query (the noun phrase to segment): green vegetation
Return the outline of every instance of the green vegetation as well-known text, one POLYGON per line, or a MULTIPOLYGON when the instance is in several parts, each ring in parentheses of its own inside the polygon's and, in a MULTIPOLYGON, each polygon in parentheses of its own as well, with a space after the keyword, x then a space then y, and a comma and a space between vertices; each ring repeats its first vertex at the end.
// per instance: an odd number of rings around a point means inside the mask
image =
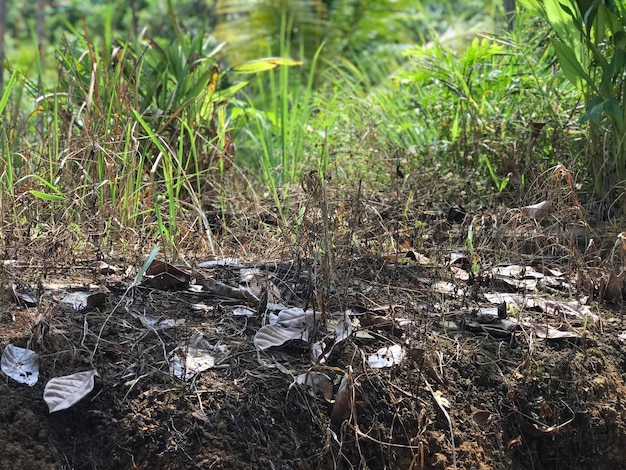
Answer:
POLYGON ((518 196, 533 178, 557 163, 582 172, 582 181, 600 197, 620 188, 626 178, 624 143, 626 132, 623 97, 625 11, 611 2, 521 2, 534 16, 521 12, 509 33, 499 2, 419 3, 404 1, 275 1, 253 2, 224 0, 215 2, 167 2, 166 12, 159 11, 157 2, 97 2, 88 9, 79 1, 49 8, 44 63, 39 63, 29 21, 13 6, 8 18, 14 18, 5 67, 5 84, 0 105, 3 118, 3 143, 0 161, 3 225, 23 227, 33 224, 94 224, 107 227, 108 238, 124 228, 162 239, 171 250, 194 229, 206 234, 207 247, 215 252, 212 222, 206 217, 203 196, 210 195, 220 224, 227 225, 228 199, 242 191, 253 198, 269 196, 276 209, 277 231, 293 237, 303 220, 302 205, 292 211, 293 192, 303 186, 304 176, 315 170, 323 187, 330 178, 355 190, 358 181, 379 189, 390 187, 396 167, 408 175, 427 164, 443 172, 472 170, 478 192, 518 196), (462 25, 453 25, 446 15, 462 13, 462 25), (193 10, 207 12, 203 23, 193 10), (585 110, 577 108, 578 98, 584 98, 585 110))
POLYGON ((520 4, 545 19, 556 37, 550 40, 564 74, 583 96, 585 105, 582 121, 589 123, 590 144, 585 163, 591 163, 596 193, 601 196, 611 193, 625 208, 626 200, 623 196, 626 176, 626 117, 624 72, 626 68, 626 7, 622 2, 604 1, 584 2, 547 0, 540 2, 533 0, 522 0, 520 4))

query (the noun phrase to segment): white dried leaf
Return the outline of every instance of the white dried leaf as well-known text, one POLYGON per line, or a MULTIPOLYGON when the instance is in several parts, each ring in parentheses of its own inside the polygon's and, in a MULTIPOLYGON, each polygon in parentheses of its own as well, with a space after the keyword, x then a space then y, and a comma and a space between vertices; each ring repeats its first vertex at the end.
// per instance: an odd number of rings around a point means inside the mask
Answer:
POLYGON ((545 200, 533 205, 522 207, 521 210, 527 217, 537 219, 541 219, 549 215, 553 212, 552 204, 545 200))
POLYGON ((266 275, 262 271, 257 268, 242 268, 240 271, 240 284, 242 288, 246 288, 257 298, 261 296, 262 291, 264 287, 268 285, 269 281, 266 275))
POLYGON ((223 259, 206 261, 202 262, 197 265, 198 268, 207 268, 222 267, 226 267, 234 269, 239 269, 244 267, 244 265, 238 262, 238 260, 231 258, 225 258, 223 259))
POLYGON ((448 295, 455 295, 461 297, 464 295, 464 291, 457 285, 450 282, 439 280, 441 281, 437 281, 431 285, 432 292, 448 295))
POLYGON ((309 388, 311 394, 315 396, 318 393, 322 394, 325 400, 330 401, 332 400, 333 390, 333 385, 331 380, 327 375, 320 372, 312 371, 298 375, 295 380, 295 383, 299 385, 303 385, 309 388))
POLYGON ((183 344, 177 347, 170 355, 170 373, 180 379, 188 381, 202 371, 212 368, 215 364, 218 358, 224 358, 231 353, 226 346, 221 344, 213 345, 208 342, 201 333, 196 331, 189 340, 187 344, 183 344))
POLYGON ((364 340, 374 340, 377 338, 371 334, 366 330, 360 330, 356 331, 355 336, 357 339, 364 340))
POLYGON ((382 368, 391 367, 401 362, 404 356, 404 350, 400 344, 395 344, 391 346, 381 348, 376 353, 369 356, 368 363, 372 368, 382 368))
POLYGON ((308 338, 307 330, 299 328, 285 328, 275 325, 265 325, 257 331, 254 337, 254 344, 257 349, 264 350, 276 346, 280 346, 291 340, 298 339, 306 341, 308 338))
POLYGON ((414 322, 411 320, 403 318, 394 318, 394 320, 399 329, 406 329, 414 325, 414 322))
POLYGON ((76 291, 68 293, 61 298, 60 302, 71 307, 72 309, 77 311, 85 309, 89 307, 95 307, 103 304, 106 299, 106 295, 102 292, 95 292, 76 291))
POLYGON ((310 310, 304 311, 302 308, 294 307, 285 310, 281 310, 277 316, 276 323, 281 326, 287 328, 299 328, 308 330, 314 327, 317 320, 321 319, 321 313, 310 310))
POLYGON ((316 362, 320 362, 320 358, 321 360, 326 347, 326 343, 322 340, 316 342, 311 345, 311 355, 312 359, 316 362))
POLYGON ((140 315, 135 315, 135 317, 139 319, 143 326, 147 328, 157 330, 164 330, 184 325, 186 320, 182 319, 170 319, 160 318, 145 314, 140 315))
POLYGON ((4 349, 1 360, 1 369, 5 374, 18 382, 32 386, 36 384, 38 380, 39 368, 39 360, 37 355, 34 351, 15 346, 9 343, 4 349))
POLYGON ((246 307, 238 306, 240 307, 236 307, 233 311, 233 316, 237 316, 252 317, 256 315, 256 311, 247 307, 246 307))
POLYGON ((94 379, 98 374, 96 370, 91 370, 51 379, 46 385, 44 392, 44 400, 48 405, 50 413, 66 409, 77 403, 86 396, 93 390, 95 384, 94 379))

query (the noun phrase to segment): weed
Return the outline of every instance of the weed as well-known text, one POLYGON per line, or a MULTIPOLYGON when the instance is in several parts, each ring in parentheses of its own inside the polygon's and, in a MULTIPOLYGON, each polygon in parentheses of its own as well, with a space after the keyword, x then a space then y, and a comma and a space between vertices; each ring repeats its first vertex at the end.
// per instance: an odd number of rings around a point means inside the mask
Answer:
MULTIPOLYGON (((590 123, 590 141, 588 157, 583 157, 585 164, 589 164, 593 172, 595 193, 603 197, 626 180, 626 147, 624 143, 626 136, 626 108, 624 104, 624 75, 626 54, 624 50, 624 29, 626 25, 626 9, 621 2, 584 2, 548 0, 540 3, 534 0, 522 0, 520 4, 546 21, 556 36, 551 43, 564 75, 584 97, 585 105, 581 121, 590 123)), ((622 206, 626 208, 626 200, 621 189, 619 196, 622 200, 622 206)))

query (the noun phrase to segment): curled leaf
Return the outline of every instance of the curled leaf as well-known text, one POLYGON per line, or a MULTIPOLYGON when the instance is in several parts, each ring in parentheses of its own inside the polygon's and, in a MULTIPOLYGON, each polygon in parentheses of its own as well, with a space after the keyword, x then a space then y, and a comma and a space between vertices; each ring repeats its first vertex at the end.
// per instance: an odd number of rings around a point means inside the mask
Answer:
POLYGON ((18 347, 9 343, 4 349, 1 360, 1 368, 4 373, 16 381, 31 386, 35 385, 38 380, 39 368, 39 360, 36 353, 31 350, 18 347))
POLYGON ((189 380, 199 373, 213 367, 218 358, 224 358, 230 354, 229 348, 222 344, 212 345, 200 332, 196 331, 186 344, 182 344, 175 349, 170 356, 170 372, 176 377, 183 380, 189 380))
POLYGON ((331 421, 334 423, 340 423, 349 417, 352 407, 352 382, 348 374, 345 373, 335 397, 335 402, 331 414, 331 421))

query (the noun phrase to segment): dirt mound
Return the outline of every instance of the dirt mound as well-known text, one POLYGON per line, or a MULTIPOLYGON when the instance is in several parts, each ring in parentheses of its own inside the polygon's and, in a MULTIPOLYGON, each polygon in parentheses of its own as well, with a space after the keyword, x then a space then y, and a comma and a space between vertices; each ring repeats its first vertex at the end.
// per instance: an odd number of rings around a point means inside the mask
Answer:
MULTIPOLYGON (((527 210, 487 212, 452 217, 422 210, 419 220, 388 222, 392 229, 367 220, 391 220, 398 209, 381 199, 373 215, 355 203, 362 225, 357 249, 354 232, 335 233, 335 253, 303 251, 273 263, 224 260, 190 267, 153 263, 140 284, 133 284, 135 271, 120 261, 107 268, 89 261, 58 270, 5 262, 0 341, 36 351, 40 361, 40 378, 32 388, 6 377, 0 385, 2 433, 0 459, 14 468, 143 468, 147 469, 214 468, 304 469, 315 468, 504 469, 612 469, 626 466, 625 360, 626 345, 621 314, 589 299, 606 291, 599 279, 579 276, 583 268, 606 269, 606 265, 577 250, 580 243, 563 230, 556 234, 527 210), (65 410, 50 413, 43 399, 44 385, 52 378, 94 369, 99 373, 93 391, 65 410), (60 302, 67 291, 103 291, 103 302, 71 307, 60 302), (392 255, 379 251, 390 239, 397 246, 392 255), (31 290, 36 301, 25 307, 25 294, 31 290), (526 251, 531 225, 533 257, 526 251)), ((323 224, 314 215, 305 220, 306 230, 324 232, 323 224)))

